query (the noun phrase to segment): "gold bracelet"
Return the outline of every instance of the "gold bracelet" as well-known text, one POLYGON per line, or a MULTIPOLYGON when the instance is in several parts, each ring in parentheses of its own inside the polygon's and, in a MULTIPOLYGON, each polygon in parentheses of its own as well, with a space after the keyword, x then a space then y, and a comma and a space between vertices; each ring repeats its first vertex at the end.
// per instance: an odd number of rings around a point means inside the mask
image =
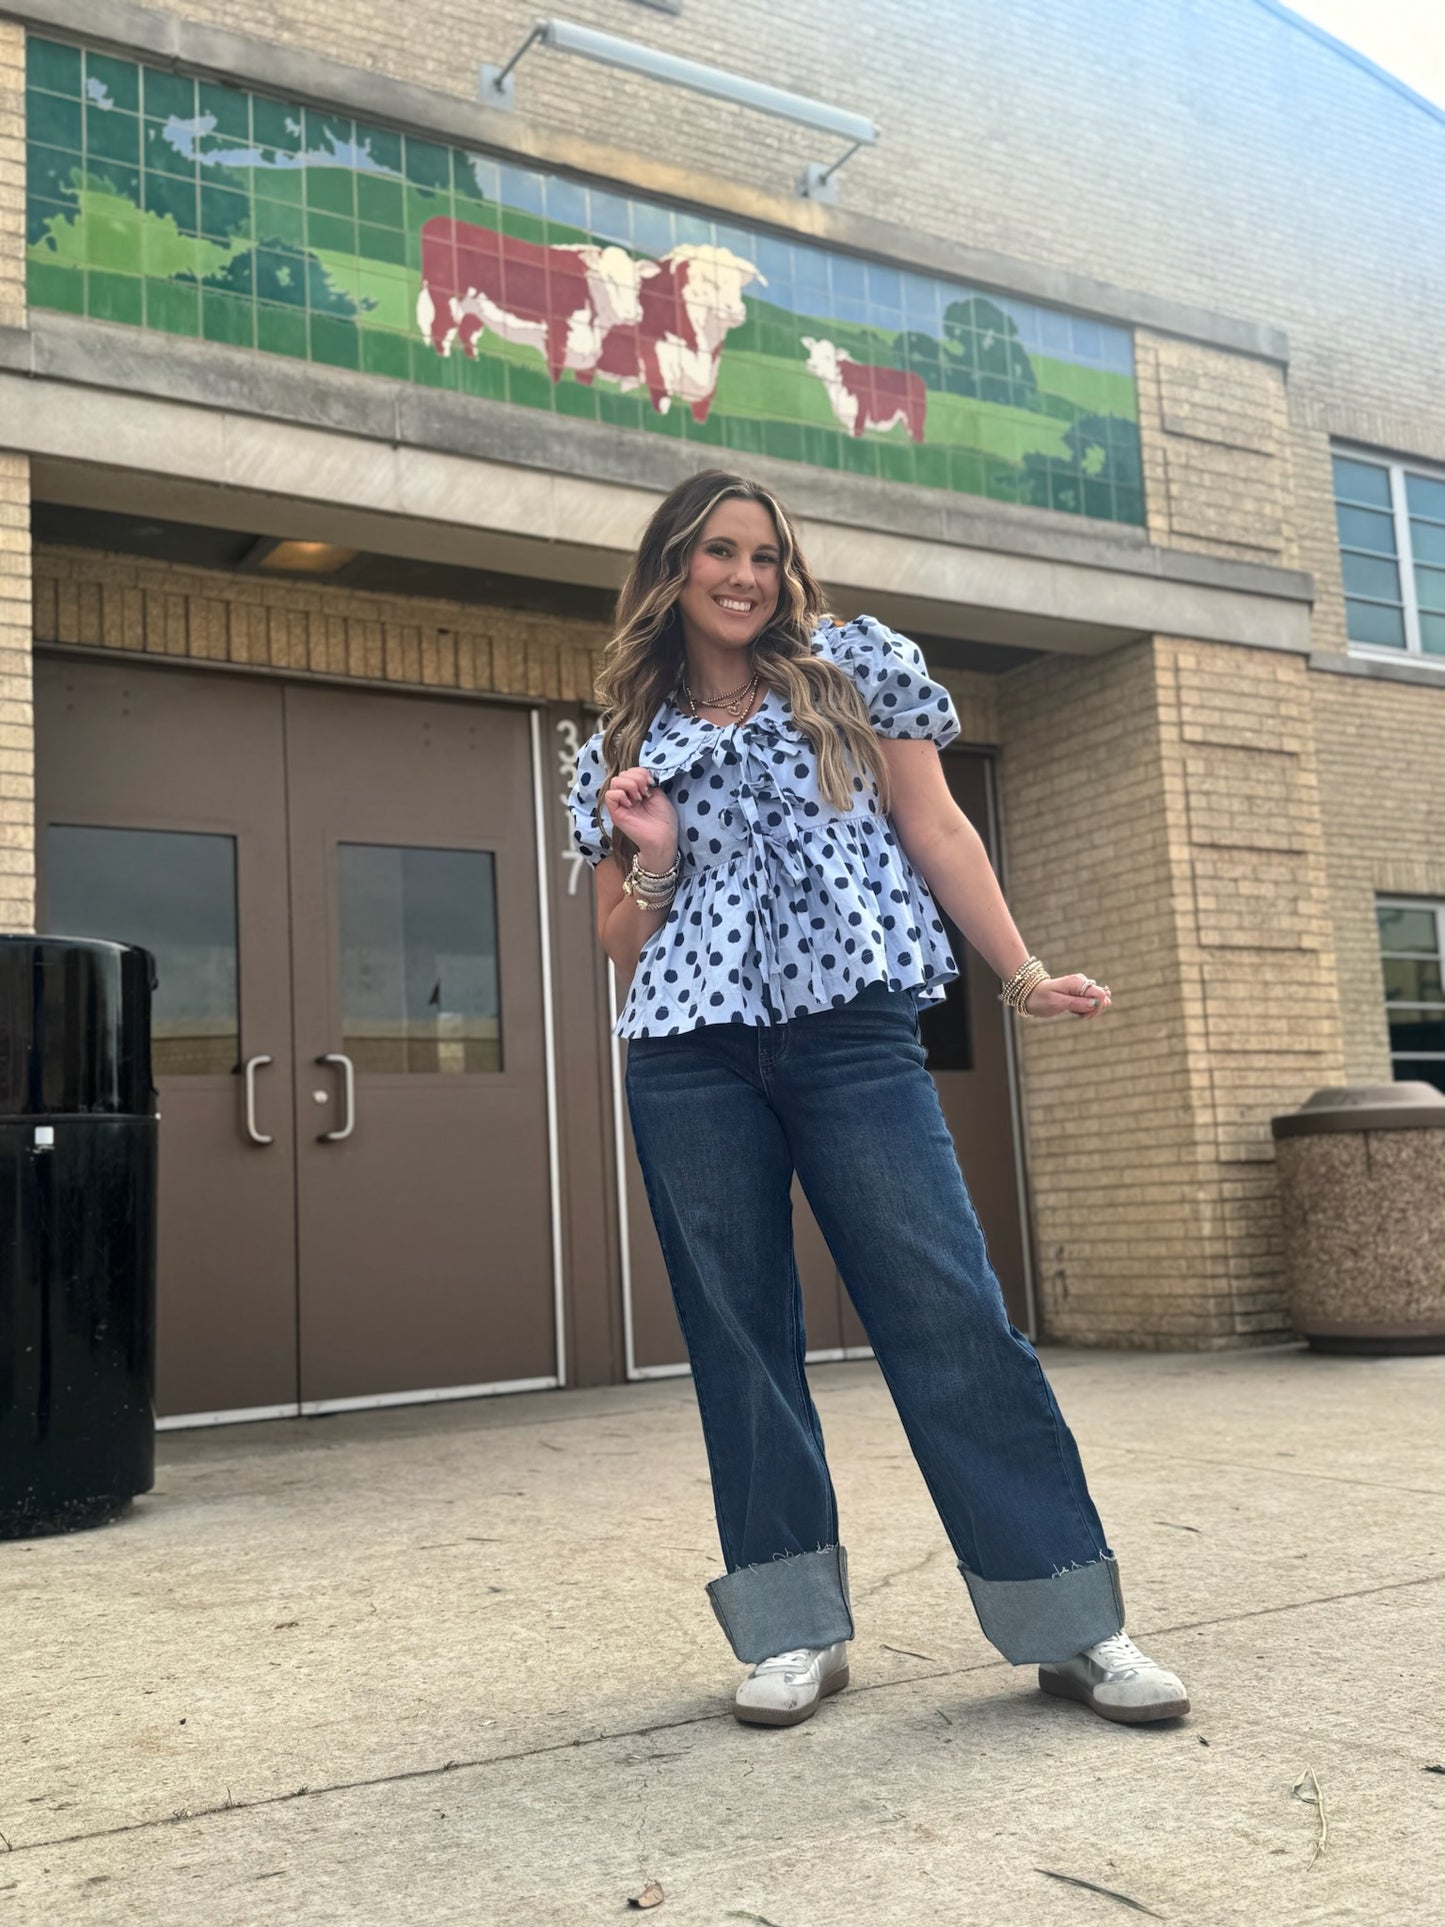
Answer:
POLYGON ((1026 974, 1040 965, 1040 960, 1037 956, 1030 954, 1003 985, 1003 994, 1008 995, 1016 985, 1026 974))
POLYGON ((679 850, 672 866, 667 872, 659 873, 648 870, 640 861, 640 853, 635 853, 631 868, 624 877, 623 891, 632 897, 639 908, 645 911, 666 911, 673 903, 683 866, 682 854, 679 850))
POLYGON ((1039 984, 1047 980, 1049 974, 1045 965, 1036 957, 1031 956, 1010 978, 1000 994, 1000 999, 1023 1019, 1033 1019, 1034 1015, 1024 1008, 1025 1000, 1039 984))

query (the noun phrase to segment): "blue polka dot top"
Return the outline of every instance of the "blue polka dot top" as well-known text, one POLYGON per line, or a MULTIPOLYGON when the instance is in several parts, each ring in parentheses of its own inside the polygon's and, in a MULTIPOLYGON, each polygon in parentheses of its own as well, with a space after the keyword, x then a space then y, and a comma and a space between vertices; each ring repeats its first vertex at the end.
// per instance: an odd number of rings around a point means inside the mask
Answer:
MULTIPOLYGON (((819 791, 814 749, 794 724, 780 692, 770 690, 752 718, 723 727, 685 714, 669 700, 657 713, 638 760, 661 784, 677 811, 683 874, 665 922, 644 945, 616 1029, 619 1037, 661 1037, 722 1021, 764 1026, 845 1003, 872 981, 915 990, 921 1007, 938 1002, 958 969, 936 906, 890 826, 870 777, 854 775, 854 809, 838 811, 819 791)), ((958 717, 946 689, 931 679, 918 645, 865 615, 841 627, 827 623, 816 632, 812 645, 855 679, 880 737, 932 740, 942 749, 960 734, 958 717)), ((605 777, 600 730, 579 751, 576 782, 568 798, 575 845, 594 866, 610 852, 610 837, 593 819, 605 777)))

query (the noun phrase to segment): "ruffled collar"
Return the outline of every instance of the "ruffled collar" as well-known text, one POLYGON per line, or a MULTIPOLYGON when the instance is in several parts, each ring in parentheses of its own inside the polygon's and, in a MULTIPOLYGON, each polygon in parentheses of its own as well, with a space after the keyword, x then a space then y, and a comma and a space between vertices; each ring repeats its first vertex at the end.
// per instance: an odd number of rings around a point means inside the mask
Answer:
POLYGON ((780 692, 769 687, 760 706, 750 718, 723 725, 684 714, 671 699, 661 706, 643 743, 639 761, 661 781, 703 759, 719 764, 738 761, 750 752, 781 743, 806 744, 806 739, 796 726, 780 692))

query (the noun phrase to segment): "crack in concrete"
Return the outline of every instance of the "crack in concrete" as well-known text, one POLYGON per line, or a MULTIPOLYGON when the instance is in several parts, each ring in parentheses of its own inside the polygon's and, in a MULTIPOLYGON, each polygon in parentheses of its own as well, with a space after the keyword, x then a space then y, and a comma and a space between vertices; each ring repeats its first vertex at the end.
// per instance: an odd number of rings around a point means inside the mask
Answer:
MULTIPOLYGON (((731 1709, 727 1707, 683 1718, 660 1721, 650 1725, 567 1739, 507 1752, 313 1786, 250 1800, 222 1802, 122 1824, 16 1844, 0 1858, 0 1866, 9 1866, 14 1856, 169 1827, 228 1814, 254 1811, 326 1795, 439 1778, 450 1773, 538 1759, 569 1750, 681 1730, 731 1718, 731 1709)), ((1445 1585, 1445 1575, 1426 1575, 1247 1611, 1148 1629, 1140 1635, 1146 1640, 1212 1627, 1236 1625, 1247 1621, 1421 1586, 1445 1585)), ((1016 1671, 1007 1661, 999 1658, 962 1666, 945 1667, 849 1688, 850 1697, 890 1691, 932 1680, 962 1677, 994 1670, 1016 1671)))
POLYGON ((865 1590, 858 1593, 856 1598, 860 1602, 869 1599, 887 1588, 897 1579, 922 1572, 939 1558, 946 1549, 937 1546, 916 1563, 889 1572, 865 1590))

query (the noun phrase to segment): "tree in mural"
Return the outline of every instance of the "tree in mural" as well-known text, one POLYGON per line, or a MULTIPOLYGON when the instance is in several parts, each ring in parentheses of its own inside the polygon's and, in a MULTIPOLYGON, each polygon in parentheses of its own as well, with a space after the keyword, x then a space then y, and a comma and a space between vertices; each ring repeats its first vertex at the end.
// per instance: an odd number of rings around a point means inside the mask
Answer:
POLYGON ((1080 417, 1063 435, 1069 458, 1032 453, 1023 458, 1024 480, 1021 499, 1031 504, 1079 513, 1087 513, 1084 484, 1091 481, 1134 492, 1142 491, 1142 471, 1137 424, 1130 420, 1110 415, 1093 414, 1080 417))
POLYGON ((952 302, 944 312, 942 340, 915 330, 896 335, 892 350, 895 366, 913 371, 929 388, 965 397, 1032 409, 1040 405, 1037 377, 1014 320, 999 305, 983 296, 952 302))
POLYGON ((1013 319, 994 302, 981 296, 949 304, 944 313, 944 341, 952 356, 947 365, 951 392, 1014 406, 1034 407, 1039 388, 1035 372, 1013 319))

